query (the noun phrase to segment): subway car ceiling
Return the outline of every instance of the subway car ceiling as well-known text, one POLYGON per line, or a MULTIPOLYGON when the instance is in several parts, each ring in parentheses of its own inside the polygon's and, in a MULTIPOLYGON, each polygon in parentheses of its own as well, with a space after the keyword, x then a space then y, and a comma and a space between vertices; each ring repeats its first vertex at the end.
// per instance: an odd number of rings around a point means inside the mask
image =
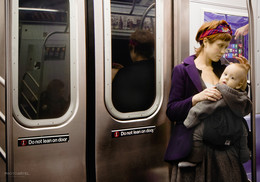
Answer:
MULTIPOLYGON (((23 0, 19 0, 19 10, 20 22, 25 23, 49 23, 58 22, 62 24, 66 23, 68 18, 69 1, 59 0, 50 1, 42 0, 37 1, 23 0)), ((115 0, 111 0, 111 11, 112 15, 139 16, 144 16, 147 18, 154 18, 155 16, 154 0, 127 0, 123 1, 115 0)))
MULTIPOLYGON (((154 0, 132 0, 130 3, 130 0, 124 1, 120 1, 112 0, 111 3, 111 13, 114 14, 120 14, 131 15, 135 15, 142 16, 147 9, 154 3, 154 0)), ((147 16, 154 16, 153 9, 152 9, 148 12, 147 16)))
POLYGON ((111 0, 111 3, 117 3, 124 4, 128 4, 132 5, 133 4, 142 5, 146 5, 152 3, 150 2, 154 2, 154 0, 111 0))
POLYGON ((130 0, 122 1, 112 0, 111 3, 111 14, 112 34, 113 38, 120 39, 129 39, 130 34, 134 32, 137 28, 143 29, 147 29, 144 25, 145 24, 149 24, 148 28, 151 32, 154 32, 155 20, 155 4, 154 0, 130 0))
POLYGON ((33 24, 53 24, 53 23, 62 25, 67 24, 68 16, 69 5, 69 1, 60 0, 48 1, 42 0, 38 1, 20 0, 19 3, 19 17, 20 23, 33 24))
POLYGON ((28 0, 19 0, 19 7, 29 8, 33 8, 50 9, 63 10, 67 10, 68 8, 68 2, 70 1, 58 0, 51 0, 53 1, 41 0, 34 1, 28 0))

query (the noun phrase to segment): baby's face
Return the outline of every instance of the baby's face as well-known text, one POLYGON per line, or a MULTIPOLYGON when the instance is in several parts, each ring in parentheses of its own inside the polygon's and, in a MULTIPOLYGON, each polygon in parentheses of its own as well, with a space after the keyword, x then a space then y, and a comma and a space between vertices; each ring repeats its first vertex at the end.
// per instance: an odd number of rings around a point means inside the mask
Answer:
POLYGON ((235 64, 230 64, 230 65, 226 67, 220 78, 219 83, 221 84, 225 84, 230 87, 236 89, 241 89, 245 80, 246 74, 244 70, 235 64))

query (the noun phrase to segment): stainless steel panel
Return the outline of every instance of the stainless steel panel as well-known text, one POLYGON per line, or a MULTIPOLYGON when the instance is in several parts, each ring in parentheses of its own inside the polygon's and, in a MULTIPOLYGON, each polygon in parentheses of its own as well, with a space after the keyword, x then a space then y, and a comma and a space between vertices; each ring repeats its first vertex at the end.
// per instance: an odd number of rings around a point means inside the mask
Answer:
POLYGON ((5 161, 6 157, 6 146, 5 127, 4 121, 5 119, 5 71, 6 67, 5 62, 5 27, 6 29, 5 22, 6 24, 5 17, 5 0, 0 0, 0 44, 1 42, 0 51, 0 80, 1 78, 0 83, 0 113, 1 117, 0 118, 0 141, 1 153, 5 155, 0 157, 0 181, 6 182, 6 163, 5 161))
MULTIPOLYGON (((6 121, 10 121, 11 122, 6 122, 6 163, 8 164, 6 168, 6 172, 12 172, 13 170, 13 158, 12 139, 12 133, 13 135, 12 126, 12 99, 12 95, 10 94, 6 94, 5 96, 6 100, 5 111, 5 115, 6 121)), ((6 60, 10 60, 11 54, 11 27, 11 23, 10 18, 11 12, 7 10, 9 10, 10 4, 13 3, 9 1, 5 1, 6 15, 6 28, 5 26, 6 32, 5 31, 6 35, 5 45, 6 51, 5 56, 6 54, 6 60)), ((5 79, 6 85, 6 93, 10 93, 12 92, 11 81, 11 61, 6 61, 5 67, 6 75, 5 79)), ((11 175, 7 175, 7 181, 13 182, 13 179, 11 175)))
POLYGON ((163 73, 163 101, 158 112, 147 118, 133 120, 133 122, 129 123, 118 122, 117 120, 113 119, 105 107, 104 98, 104 51, 103 32, 102 5, 102 1, 95 1, 95 15, 96 21, 95 30, 96 35, 95 39, 96 49, 96 128, 96 174, 98 182, 103 182, 122 181, 126 182, 139 181, 146 182, 157 181, 164 182, 169 181, 169 175, 168 164, 163 159, 164 153, 168 142, 170 130, 169 124, 170 124, 165 114, 168 97, 172 66, 172 35, 172 2, 169 0, 165 1, 155 1, 162 4, 164 12, 158 16, 163 16, 163 45, 159 51, 163 56, 163 73), (117 138, 112 138, 112 130, 146 127, 147 126, 156 126, 156 131, 152 134, 147 134, 132 136, 128 136, 117 138))
POLYGON ((5 135, 5 124, 4 123, 0 121, 0 146, 6 153, 6 145, 5 138, 6 140, 5 135))
MULTIPOLYGON (((86 178, 85 169, 85 141, 84 137, 85 133, 85 127, 84 123, 79 122, 84 121, 84 117, 78 115, 74 117, 72 122, 66 126, 59 129, 46 129, 42 131, 37 131, 24 130, 16 123, 14 123, 14 130, 15 132, 13 137, 14 159, 14 172, 20 172, 22 176, 13 176, 16 182, 17 181, 23 182, 25 180, 29 182, 40 181, 44 182, 49 181, 65 181, 69 182, 74 181, 84 182, 86 178), (59 134, 63 134, 68 133, 70 138, 68 143, 64 143, 48 144, 31 146, 19 147, 17 145, 17 141, 19 137, 31 136, 54 135, 59 134)), ((84 108, 82 107, 78 112, 83 112, 84 108)))
POLYGON ((173 12, 174 12, 173 16, 174 20, 174 29, 173 34, 174 32, 174 44, 173 48, 174 56, 174 66, 181 63, 190 53, 189 52, 189 38, 190 40, 189 33, 190 28, 189 25, 189 0, 174 0, 174 7, 173 12))
MULTIPOLYGON (((72 26, 70 28, 72 43, 71 41, 73 56, 74 56, 73 63, 78 69, 72 73, 72 80, 76 80, 73 84, 73 88, 77 88, 75 100, 75 108, 66 122, 60 126, 33 128, 27 128, 22 126, 13 118, 12 107, 12 97, 8 97, 8 110, 7 114, 8 124, 8 163, 8 177, 10 181, 21 182, 25 181, 30 182, 40 181, 44 182, 49 181, 69 181, 67 182, 76 181, 86 181, 86 109, 86 66, 85 62, 86 58, 85 51, 85 22, 84 1, 82 0, 75 1, 71 0, 71 22, 72 26), (53 135, 57 135, 60 134, 69 134, 69 141, 65 143, 57 143, 18 147, 18 139, 22 137, 27 137, 53 135)), ((8 71, 7 76, 19 77, 16 71, 11 74, 12 66, 8 64, 8 71)), ((14 52, 8 54, 10 59, 13 59, 18 53, 13 48, 14 52)), ((9 21, 13 27, 18 26, 17 22, 12 18, 13 22, 9 21)), ((12 94, 12 88, 8 87, 8 89, 12 94)), ((11 78, 8 79, 11 86, 11 78)), ((15 7, 11 5, 10 10, 15 7)), ((11 36, 10 40, 15 36, 11 36)))
POLYGON ((256 61, 255 58, 255 36, 254 32, 255 28, 254 23, 254 15, 253 11, 252 0, 247 0, 247 5, 249 17, 249 42, 250 43, 249 48, 249 58, 251 66, 250 76, 251 88, 251 96, 253 101, 252 103, 251 122, 252 142, 253 146, 252 144, 252 166, 251 164, 252 172, 252 181, 255 182, 257 181, 256 165, 256 101, 256 92, 255 85, 256 87, 255 70, 256 61))
POLYGON ((0 111, 4 116, 5 114, 5 87, 1 85, 0 86, 0 111))
POLYGON ((1 64, 0 69, 0 76, 3 78, 5 78, 5 2, 4 0, 0 0, 0 45, 1 43, 0 50, 0 66, 1 64))
POLYGON ((6 182, 6 169, 5 165, 6 165, 2 158, 0 156, 0 181, 2 182, 6 182))
POLYGON ((0 0, 0 40, 1 44, 0 49, 0 83, 0 110, 4 115, 5 113, 5 77, 5 5, 4 0, 0 0))

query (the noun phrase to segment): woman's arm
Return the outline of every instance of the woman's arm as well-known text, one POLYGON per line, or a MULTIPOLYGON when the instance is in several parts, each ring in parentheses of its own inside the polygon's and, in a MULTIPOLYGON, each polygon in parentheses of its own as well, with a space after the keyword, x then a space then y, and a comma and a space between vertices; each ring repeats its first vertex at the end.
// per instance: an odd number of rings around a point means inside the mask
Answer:
POLYGON ((168 118, 172 121, 183 122, 187 116, 190 109, 199 102, 205 100, 216 101, 222 98, 221 93, 214 87, 205 89, 199 93, 191 80, 188 75, 185 69, 185 65, 184 64, 180 64, 173 69, 171 87, 169 99, 166 113, 167 113, 168 118))
POLYGON ((184 121, 189 111, 192 106, 192 95, 189 95, 185 94, 187 89, 191 89, 192 88, 187 88, 186 84, 187 86, 186 80, 187 74, 184 69, 184 65, 180 64, 173 69, 171 85, 171 87, 168 104, 166 113, 168 117, 171 121, 184 121))
POLYGON ((248 24, 244 25, 244 26, 237 29, 235 33, 235 39, 236 39, 240 36, 244 36, 248 34, 249 30, 249 24, 248 24))

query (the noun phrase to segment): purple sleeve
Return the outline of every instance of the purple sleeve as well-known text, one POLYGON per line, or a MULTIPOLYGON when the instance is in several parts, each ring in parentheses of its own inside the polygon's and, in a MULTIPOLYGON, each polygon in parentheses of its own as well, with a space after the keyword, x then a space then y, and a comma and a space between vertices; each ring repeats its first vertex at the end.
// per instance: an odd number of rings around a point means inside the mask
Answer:
POLYGON ((192 106, 192 96, 188 90, 189 89, 187 85, 193 83, 187 83, 187 78, 188 76, 184 69, 184 65, 180 64, 173 69, 171 85, 171 87, 167 109, 166 113, 168 117, 171 121, 182 122, 185 120, 189 111, 192 106))

